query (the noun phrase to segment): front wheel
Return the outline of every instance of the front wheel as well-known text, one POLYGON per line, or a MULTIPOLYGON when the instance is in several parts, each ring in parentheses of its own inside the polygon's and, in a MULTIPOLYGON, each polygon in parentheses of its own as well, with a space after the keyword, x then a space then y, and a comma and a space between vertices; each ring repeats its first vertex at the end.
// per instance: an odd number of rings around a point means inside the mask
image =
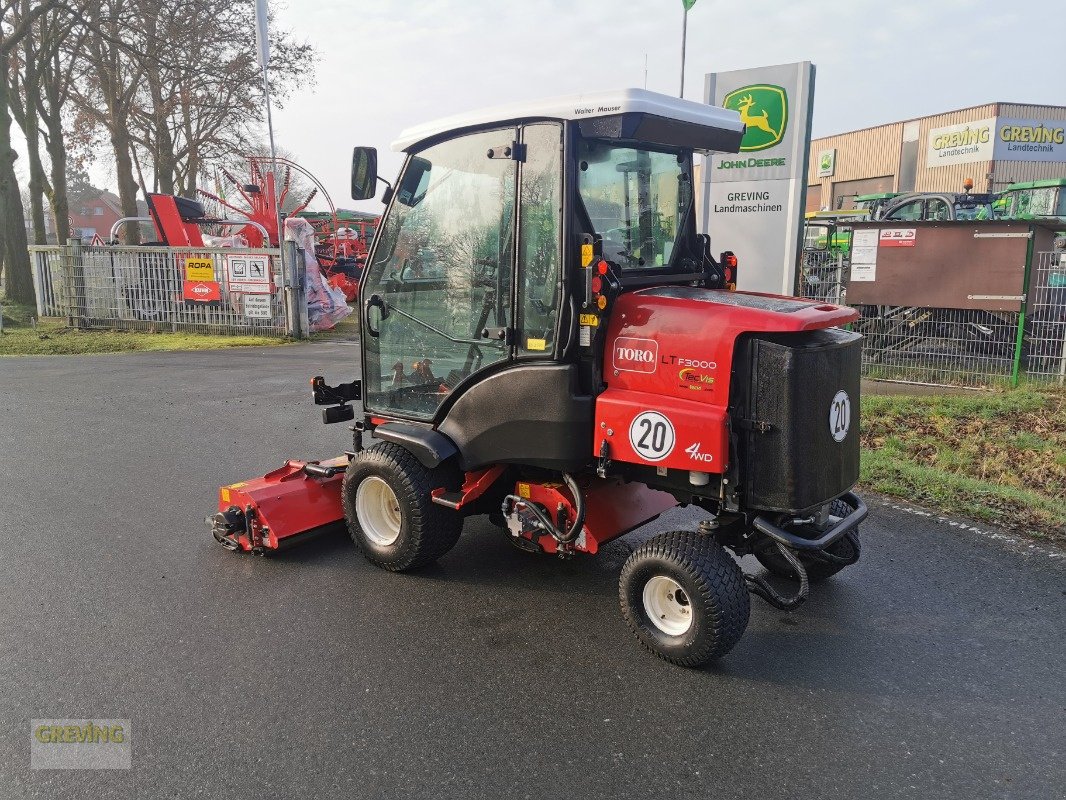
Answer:
POLYGON ((453 547, 461 534, 462 518, 453 510, 431 503, 431 491, 442 486, 449 489, 458 489, 457 471, 442 467, 427 469, 408 451, 396 444, 380 443, 360 453, 346 469, 342 492, 344 513, 351 537, 369 561, 389 571, 406 571, 432 563, 453 547))
POLYGON ((727 654, 742 636, 749 619, 750 599, 741 569, 725 550, 708 537, 691 532, 678 531, 661 534, 642 545, 629 556, 622 568, 619 591, 622 613, 634 634, 653 653, 674 664, 693 667, 701 665, 727 654))

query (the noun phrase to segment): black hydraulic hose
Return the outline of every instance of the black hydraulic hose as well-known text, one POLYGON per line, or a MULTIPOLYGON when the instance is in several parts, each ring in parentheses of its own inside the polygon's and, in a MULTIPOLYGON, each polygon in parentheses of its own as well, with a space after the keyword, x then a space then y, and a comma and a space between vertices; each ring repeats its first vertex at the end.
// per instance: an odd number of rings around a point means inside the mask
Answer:
POLYGON ((748 575, 744 576, 750 590, 755 594, 761 597, 775 607, 785 611, 795 609, 805 601, 809 593, 809 581, 806 570, 797 556, 790 550, 778 542, 774 542, 781 555, 792 567, 799 577, 800 583, 799 591, 791 597, 780 594, 760 576, 748 575))
POLYGON ((563 543, 569 543, 574 541, 579 535, 584 524, 586 509, 583 495, 576 482, 569 473, 563 473, 563 478, 573 497, 575 502, 575 520, 563 538, 556 537, 563 543))
POLYGON ((574 498, 575 510, 575 519, 566 532, 560 531, 554 522, 534 503, 515 495, 508 495, 504 498, 501 509, 505 517, 509 515, 515 506, 522 505, 537 517, 544 529, 560 544, 569 544, 576 540, 579 535, 584 524, 586 508, 583 496, 575 480, 567 473, 563 473, 563 479, 574 498))

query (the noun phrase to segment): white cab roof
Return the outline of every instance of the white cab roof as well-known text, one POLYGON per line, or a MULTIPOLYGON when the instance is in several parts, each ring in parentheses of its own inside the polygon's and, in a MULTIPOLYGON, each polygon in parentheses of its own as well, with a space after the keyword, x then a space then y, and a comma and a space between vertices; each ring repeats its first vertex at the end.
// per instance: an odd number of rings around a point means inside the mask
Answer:
POLYGON ((530 118, 570 120, 610 116, 627 113, 642 113, 740 133, 743 128, 738 112, 640 89, 632 88, 612 91, 572 95, 505 105, 452 116, 406 129, 392 145, 393 151, 405 151, 428 139, 450 131, 474 127, 497 122, 504 123, 530 118))

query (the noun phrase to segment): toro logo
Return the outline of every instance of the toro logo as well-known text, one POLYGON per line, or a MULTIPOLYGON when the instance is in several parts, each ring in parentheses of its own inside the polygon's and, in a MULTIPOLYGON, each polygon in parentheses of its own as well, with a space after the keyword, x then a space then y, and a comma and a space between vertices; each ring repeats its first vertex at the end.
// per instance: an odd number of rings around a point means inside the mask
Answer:
POLYGON ((658 356, 658 343, 654 340, 630 337, 620 337, 615 340, 613 355, 613 365, 615 369, 622 371, 644 373, 655 373, 658 356))

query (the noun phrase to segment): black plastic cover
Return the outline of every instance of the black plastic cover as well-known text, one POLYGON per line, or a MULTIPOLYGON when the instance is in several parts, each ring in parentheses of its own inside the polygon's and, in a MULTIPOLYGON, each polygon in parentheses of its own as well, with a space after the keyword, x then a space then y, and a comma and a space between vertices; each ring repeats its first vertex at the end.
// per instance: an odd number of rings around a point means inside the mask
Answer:
POLYGON ((437 428, 459 448, 461 468, 467 471, 495 463, 514 463, 565 471, 579 468, 591 459, 594 402, 591 396, 578 393, 576 364, 529 364, 509 368, 487 377, 469 388, 457 398, 437 428))
POLYGON ((665 146, 736 153, 739 149, 745 131, 735 131, 639 112, 629 112, 615 115, 583 119, 578 122, 582 136, 589 138, 603 138, 629 140, 665 146))
POLYGON ((205 218, 205 211, 203 205, 199 202, 192 199, 179 196, 174 196, 174 201, 179 215, 183 221, 196 221, 205 218))
POLYGON ((748 375, 738 375, 738 388, 747 393, 732 424, 740 433, 747 505, 753 509, 798 512, 819 507, 854 487, 859 475, 859 415, 861 335, 840 329, 832 328, 801 333, 751 336, 737 350, 746 363, 748 375), (850 422, 844 439, 836 442, 830 426, 831 406, 839 391, 846 391, 850 406, 850 422))
POLYGON ((425 467, 432 469, 455 454, 456 450, 455 444, 442 434, 427 427, 402 423, 386 423, 373 428, 372 437, 397 444, 411 452, 425 467))

